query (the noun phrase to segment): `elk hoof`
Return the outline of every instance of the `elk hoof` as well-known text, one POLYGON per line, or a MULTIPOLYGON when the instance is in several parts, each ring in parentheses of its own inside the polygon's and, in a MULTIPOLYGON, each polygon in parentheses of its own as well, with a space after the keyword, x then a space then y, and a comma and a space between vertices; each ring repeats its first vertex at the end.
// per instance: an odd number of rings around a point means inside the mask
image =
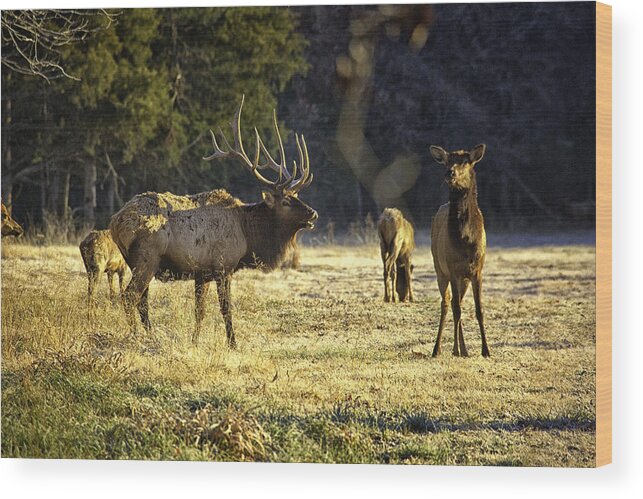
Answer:
POLYGON ((482 350, 482 356, 486 358, 488 358, 490 357, 490 353, 488 349, 489 348, 482 350))
POLYGON ((438 348, 433 350, 432 357, 437 357, 441 355, 441 349, 438 348))

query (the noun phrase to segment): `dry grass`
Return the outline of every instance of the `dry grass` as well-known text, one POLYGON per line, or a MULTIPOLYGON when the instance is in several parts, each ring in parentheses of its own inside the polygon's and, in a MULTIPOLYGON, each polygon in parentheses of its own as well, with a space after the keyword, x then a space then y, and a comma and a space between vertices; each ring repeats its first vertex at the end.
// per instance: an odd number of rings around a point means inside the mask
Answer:
POLYGON ((85 321, 86 280, 78 248, 12 245, 2 259, 2 457, 190 459, 563 466, 592 466, 595 458, 595 364, 594 247, 585 246, 490 249, 485 270, 484 292, 491 359, 482 359, 471 294, 466 296, 463 317, 470 359, 453 358, 450 354, 453 337, 451 321, 447 325, 442 358, 429 358, 437 328, 439 297, 428 246, 419 247, 415 256, 415 304, 384 304, 378 246, 303 248, 301 271, 281 270, 269 274, 241 271, 233 282, 234 318, 239 349, 229 353, 213 289, 199 347, 190 344, 193 323, 193 283, 151 283, 152 338, 129 336, 122 311, 108 304, 106 282, 101 283, 98 302, 104 305, 93 325, 85 321))

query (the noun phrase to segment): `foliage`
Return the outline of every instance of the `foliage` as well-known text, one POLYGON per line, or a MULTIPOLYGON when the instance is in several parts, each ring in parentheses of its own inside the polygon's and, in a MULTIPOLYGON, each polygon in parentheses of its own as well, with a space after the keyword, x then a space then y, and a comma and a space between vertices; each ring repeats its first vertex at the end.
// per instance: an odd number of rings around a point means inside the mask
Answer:
MULTIPOLYGON (((130 197, 145 190, 196 192, 223 186, 245 201, 258 200, 256 182, 234 162, 207 163, 200 158, 210 150, 208 129, 226 128, 243 93, 247 96, 243 119, 246 144, 253 143, 252 128, 255 124, 272 147, 271 110, 276 107, 289 156, 296 150, 288 127, 305 134, 316 180, 304 197, 321 214, 320 227, 332 220, 342 232, 386 206, 400 207, 417 226, 426 226, 446 195, 440 168, 429 158, 427 147, 435 142, 449 149, 469 148, 482 141, 488 146, 478 174, 480 204, 490 230, 538 226, 554 229, 594 225, 594 14, 590 3, 553 4, 325 6, 276 8, 136 9, 108 13, 117 22, 59 50, 61 66, 81 80, 57 79, 50 83, 3 68, 3 197, 14 193, 17 221, 41 223, 45 211, 62 215, 67 207, 80 210, 86 198, 87 164, 96 165, 98 225, 105 225, 114 210, 130 197), (66 175, 70 175, 70 192, 65 196, 66 175)), ((91 30, 99 27, 98 17, 87 20, 91 30)))
POLYGON ((22 192, 19 187, 28 183, 38 185, 46 202, 35 215, 40 221, 46 209, 64 213, 68 204, 75 208, 87 200, 88 165, 97 169, 98 207, 103 223, 111 214, 104 203, 106 196, 126 198, 143 190, 204 190, 203 184, 225 183, 227 177, 240 178, 242 184, 253 186, 236 165, 232 169, 205 167, 200 159, 209 146, 207 129, 221 123, 232 115, 243 93, 249 94, 243 120, 267 130, 271 123, 271 109, 277 106, 277 97, 295 74, 304 74, 307 66, 303 56, 304 38, 295 32, 295 16, 287 9, 253 8, 249 9, 130 9, 119 13, 109 12, 118 22, 82 42, 63 46, 59 50, 65 69, 79 78, 46 83, 13 71, 3 71, 3 94, 7 97, 4 109, 3 193, 22 195, 24 212, 35 214, 29 206, 37 203, 38 191, 22 192), (65 174, 71 175, 71 189, 67 197, 55 186, 65 174), (111 182, 111 175, 116 177, 115 187, 111 182))
POLYGON ((247 124, 246 137, 250 139, 251 124, 259 129, 269 130, 271 126, 271 110, 277 107, 277 98, 294 75, 306 73, 307 65, 303 57, 304 37, 294 31, 295 17, 289 9, 261 8, 243 9, 224 8, 220 9, 164 9, 159 11, 161 18, 158 38, 153 46, 155 62, 167 72, 170 85, 170 109, 163 135, 163 147, 158 149, 157 161, 149 167, 161 175, 165 166, 170 172, 161 178, 167 187, 180 190, 204 189, 203 185, 214 186, 230 184, 252 186, 250 179, 234 164, 228 169, 202 163, 201 158, 210 145, 208 131, 230 121, 239 104, 241 95, 247 95, 242 122, 247 124))
POLYGON ((2 64, 10 70, 22 74, 40 77, 47 80, 63 77, 77 79, 75 75, 70 75, 60 63, 64 49, 71 44, 78 43, 109 27, 116 17, 112 14, 103 10, 94 11, 88 10, 2 10, 2 64))
POLYGON ((149 45, 156 36, 159 20, 156 11, 148 9, 133 9, 121 15, 116 26, 79 47, 73 47, 68 56, 69 65, 80 77, 80 81, 65 81, 61 87, 61 95, 52 94, 52 113, 56 116, 69 116, 59 132, 82 152, 80 162, 91 161, 107 152, 119 162, 128 163, 136 153, 143 149, 157 131, 165 106, 165 89, 162 72, 149 64, 151 56, 149 45), (64 113, 71 108, 76 112, 64 113))

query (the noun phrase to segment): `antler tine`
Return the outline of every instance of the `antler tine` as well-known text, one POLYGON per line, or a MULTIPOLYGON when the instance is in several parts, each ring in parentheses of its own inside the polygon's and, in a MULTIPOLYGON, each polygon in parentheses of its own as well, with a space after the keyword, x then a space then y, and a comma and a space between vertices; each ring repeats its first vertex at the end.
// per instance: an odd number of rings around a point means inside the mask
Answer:
POLYGON ((296 142, 299 154, 301 175, 300 178, 293 181, 290 187, 291 191, 297 192, 303 188, 310 184, 309 177, 309 158, 304 136, 302 135, 300 141, 299 135, 295 134, 296 142))
POLYGON ((313 178, 313 173, 310 172, 310 164, 307 147, 305 141, 303 134, 302 133, 302 138, 304 154, 305 156, 306 170, 308 179, 302 184, 302 188, 308 187, 312 182, 313 178))
POLYGON ((234 121, 232 125, 235 145, 235 149, 233 150, 248 166, 258 180, 267 185, 274 188, 277 183, 268 179, 267 179, 258 171, 258 167, 260 155, 260 141, 256 142, 255 159, 254 163, 250 160, 244 148, 241 133, 240 117, 245 99, 245 95, 242 95, 240 106, 235 114, 234 121))
POLYGON ((272 157, 267 149, 256 128, 255 129, 256 139, 258 146, 266 157, 268 162, 264 164, 257 164, 258 169, 264 169, 269 168, 278 173, 279 173, 279 181, 281 181, 284 174, 290 179, 290 175, 287 170, 287 169, 283 167, 284 159, 283 154, 281 163, 277 163, 272 157))
MULTIPOLYGON (((210 128, 209 132, 210 132, 214 150, 214 153, 211 155, 202 157, 205 160, 211 160, 217 158, 224 158, 229 157, 230 153, 222 150, 219 146, 216 140, 216 137, 213 131, 210 128)), ((225 135, 224 138, 225 141, 225 135)))
POLYGON ((285 152, 281 135, 278 125, 276 110, 273 108, 273 124, 277 137, 280 156, 282 162, 283 168, 279 168, 284 170, 284 173, 288 174, 286 166, 285 152))
POLYGON ((234 147, 231 146, 222 130, 219 127, 219 132, 225 147, 228 150, 223 150, 217 142, 215 133, 210 130, 214 151, 212 155, 203 157, 204 160, 221 159, 228 158, 232 156, 236 157, 242 160, 253 173, 258 180, 267 185, 273 187, 275 186, 275 182, 269 180, 262 176, 257 169, 260 155, 259 143, 256 147, 255 162, 251 161, 244 149, 241 134, 240 118, 245 98, 243 94, 240 105, 234 116, 233 122, 231 124, 234 140, 234 147))
MULTIPOLYGON (((244 148, 241 132, 240 118, 245 99, 245 95, 242 95, 242 97, 240 105, 234 116, 233 122, 231 124, 233 134, 234 146, 233 152, 251 168, 256 168, 256 163, 253 163, 249 158, 244 148)), ((258 154, 254 155, 257 159, 258 154)))
MULTIPOLYGON (((295 133, 296 144, 298 151, 301 176, 306 176, 306 167, 298 134, 295 133)), ((293 179, 296 179, 297 171, 297 163, 293 160, 293 179)))
POLYGON ((276 110, 273 110, 273 126, 277 140, 279 151, 280 162, 275 161, 268 150, 255 127, 255 132, 259 146, 262 152, 267 159, 267 163, 262 165, 257 165, 261 169, 270 168, 280 174, 280 182, 283 176, 290 180, 294 177, 287 170, 284 147, 280 131, 278 125, 276 110))
POLYGON ((274 188, 276 186, 276 182, 268 180, 259 172, 257 168, 252 168, 251 170, 257 179, 263 183, 264 183, 269 186, 274 188))
POLYGON ((227 150, 226 154, 230 155, 234 154, 234 151, 232 147, 228 141, 221 127, 218 127, 219 132, 224 144, 224 145, 227 149, 227 150))

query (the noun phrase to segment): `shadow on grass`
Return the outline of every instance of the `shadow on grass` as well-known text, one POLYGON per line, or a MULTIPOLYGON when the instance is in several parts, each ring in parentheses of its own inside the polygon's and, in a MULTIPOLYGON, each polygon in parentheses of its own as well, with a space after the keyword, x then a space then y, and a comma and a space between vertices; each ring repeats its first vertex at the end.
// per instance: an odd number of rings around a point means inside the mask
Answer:
POLYGON ((513 421, 499 421, 464 423, 453 423, 433 419, 422 413, 413 413, 403 416, 399 429, 406 430, 415 433, 429 433, 490 430, 508 432, 520 432, 526 430, 551 431, 572 431, 595 432, 595 419, 565 417, 545 418, 520 418, 513 421))
POLYGON ((519 342, 497 342, 490 345, 496 348, 524 348, 546 350, 564 350, 573 348, 576 346, 567 340, 563 340, 556 341, 545 341, 539 340, 519 342))
POLYGON ((305 431, 311 423, 325 420, 335 424, 354 424, 382 431, 410 432, 419 434, 449 432, 463 432, 488 430, 502 432, 521 432, 526 430, 549 431, 570 431, 595 433, 596 422, 594 418, 590 418, 580 415, 576 417, 562 416, 547 418, 541 418, 529 417, 506 421, 470 422, 452 422, 436 419, 423 412, 388 413, 384 411, 374 411, 366 409, 356 409, 349 404, 339 402, 332 409, 305 416, 277 413, 264 414, 258 419, 283 426, 295 426, 305 431))

